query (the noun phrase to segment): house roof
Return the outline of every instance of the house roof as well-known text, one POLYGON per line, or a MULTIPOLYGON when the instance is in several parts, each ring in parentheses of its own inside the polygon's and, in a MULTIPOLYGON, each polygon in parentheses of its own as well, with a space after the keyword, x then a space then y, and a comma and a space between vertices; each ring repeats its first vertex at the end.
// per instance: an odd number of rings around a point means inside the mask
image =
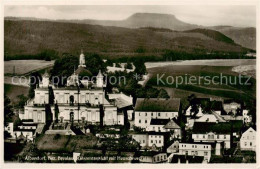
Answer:
POLYGON ((164 128, 169 129, 180 129, 180 127, 174 120, 170 120, 164 127, 164 128))
POLYGON ((222 102, 224 102, 224 104, 229 104, 235 102, 233 103, 241 104, 244 102, 238 99, 226 99, 222 102))
POLYGON ((115 100, 115 105, 120 109, 127 107, 132 106, 132 103, 128 102, 122 98, 118 97, 120 98, 113 99, 115 100))
POLYGON ((199 122, 195 122, 193 128, 193 133, 196 134, 202 134, 212 132, 220 134, 229 134, 231 131, 231 127, 233 123, 233 132, 239 132, 241 129, 243 125, 243 121, 237 121, 239 120, 233 121, 232 119, 230 122, 216 123, 211 123, 199 122))
POLYGON ((148 99, 144 98, 138 98, 136 102, 135 109, 135 111, 149 111, 153 112, 157 111, 164 112, 177 112, 179 111, 180 103, 180 99, 178 98, 165 99, 151 98, 148 99))
POLYGON ((164 153, 163 152, 149 151, 141 151, 137 154, 140 154, 140 156, 148 156, 152 157, 158 154, 164 153))
POLYGON ((165 125, 171 120, 168 119, 151 119, 150 125, 165 125))

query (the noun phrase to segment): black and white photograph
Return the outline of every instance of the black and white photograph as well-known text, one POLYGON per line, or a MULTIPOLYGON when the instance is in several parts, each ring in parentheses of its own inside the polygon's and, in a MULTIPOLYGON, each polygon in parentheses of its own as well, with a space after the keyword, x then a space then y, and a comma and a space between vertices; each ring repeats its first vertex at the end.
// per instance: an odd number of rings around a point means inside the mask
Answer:
POLYGON ((3 119, 3 164, 29 165, 37 163, 48 164, 80 164, 86 167, 90 164, 129 164, 136 167, 142 164, 155 164, 159 167, 166 164, 171 168, 180 165, 202 164, 209 167, 220 164, 248 164, 255 169, 258 163, 257 118, 257 85, 256 81, 257 49, 257 12, 259 3, 237 4, 187 4, 129 5, 108 3, 90 4, 67 4, 64 0, 64 4, 29 4, 3 4, 3 49, 3 91, 2 95, 4 108, 3 119))

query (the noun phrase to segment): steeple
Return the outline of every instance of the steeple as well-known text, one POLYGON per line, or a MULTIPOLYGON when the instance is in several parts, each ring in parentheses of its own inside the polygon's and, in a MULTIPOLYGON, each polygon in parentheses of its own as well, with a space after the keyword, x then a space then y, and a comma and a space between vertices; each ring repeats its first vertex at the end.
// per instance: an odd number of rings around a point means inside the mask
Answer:
POLYGON ((45 72, 42 77, 42 81, 39 86, 41 87, 39 88, 47 88, 49 85, 50 84, 49 75, 46 69, 45 72))
POLYGON ((97 85, 96 83, 97 87, 102 88, 100 87, 104 87, 104 78, 103 80, 104 77, 102 73, 101 74, 101 70, 99 70, 99 72, 97 76, 97 85))
POLYGON ((79 66, 77 67, 86 67, 85 62, 85 57, 82 49, 81 48, 81 52, 79 60, 79 66))

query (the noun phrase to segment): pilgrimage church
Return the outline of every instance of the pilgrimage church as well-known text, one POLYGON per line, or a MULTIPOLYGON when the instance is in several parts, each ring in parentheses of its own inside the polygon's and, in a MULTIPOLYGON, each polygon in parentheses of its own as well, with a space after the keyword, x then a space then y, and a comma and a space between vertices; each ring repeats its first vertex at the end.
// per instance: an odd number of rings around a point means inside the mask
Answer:
POLYGON ((79 74, 82 70, 86 70, 85 57, 81 50, 78 69, 68 78, 67 77, 67 82, 65 87, 56 87, 52 85, 49 79, 49 76, 47 72, 42 76, 42 80, 35 90, 35 97, 27 102, 24 108, 24 113, 19 114, 20 119, 26 121, 38 124, 45 124, 47 119, 46 108, 46 104, 49 104, 50 91, 53 91, 54 97, 54 104, 50 106, 53 121, 58 121, 58 123, 78 123, 101 124, 101 120, 104 125, 124 125, 124 115, 118 112, 117 106, 108 101, 105 97, 105 91, 104 89, 106 86, 102 72, 100 70, 97 76, 95 81, 85 80, 80 80, 79 74))

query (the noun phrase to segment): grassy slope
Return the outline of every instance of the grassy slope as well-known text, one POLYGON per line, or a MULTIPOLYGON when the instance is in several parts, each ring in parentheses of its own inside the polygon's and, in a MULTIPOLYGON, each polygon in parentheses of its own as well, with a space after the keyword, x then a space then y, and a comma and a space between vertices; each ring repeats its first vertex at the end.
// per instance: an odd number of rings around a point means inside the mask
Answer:
POLYGON ((77 149, 92 148, 97 142, 97 138, 92 135, 82 135, 68 136, 62 135, 58 138, 55 138, 55 135, 44 135, 37 138, 36 143, 38 149, 43 151, 58 152, 60 151, 65 152, 72 152, 77 149))
MULTIPOLYGON (((208 85, 204 84, 194 84, 196 85, 184 84, 180 85, 175 89, 173 90, 171 95, 175 97, 179 96, 180 98, 186 97, 192 93, 197 93, 196 95, 208 96, 211 97, 213 96, 223 98, 238 98, 238 97, 247 101, 251 100, 256 98, 256 80, 252 78, 253 86, 240 88, 240 85, 220 85, 214 84, 208 85)), ((158 73, 160 78, 162 74, 166 75, 163 77, 174 76, 172 77, 181 76, 183 77, 192 75, 197 77, 200 76, 208 76, 212 77, 221 73, 228 76, 233 78, 239 74, 231 71, 232 67, 228 66, 198 66, 190 65, 186 66, 182 65, 183 66, 168 66, 157 68, 152 68, 147 71, 154 75, 148 82, 148 84, 157 85, 157 75, 158 73)), ((159 84, 158 86, 172 88, 176 88, 176 84, 168 84, 159 84)), ((165 77, 163 81, 166 82, 166 78, 165 77)))
POLYGON ((131 29, 115 27, 107 27, 92 25, 68 23, 64 23, 41 21, 8 21, 6 20, 4 25, 5 35, 4 41, 5 47, 5 51, 8 55, 23 54, 36 54, 45 49, 53 49, 61 53, 66 52, 78 54, 82 48, 87 52, 96 52, 111 57, 139 55, 135 52, 140 46, 146 49, 146 55, 153 55, 158 56, 166 49, 193 52, 194 50, 219 51, 231 51, 238 52, 245 49, 236 45, 214 40, 200 33, 170 32, 161 32, 144 29, 131 29))
POLYGON ((12 102, 13 103, 15 104, 20 100, 16 97, 19 95, 24 94, 26 97, 29 91, 29 87, 18 86, 9 84, 4 84, 4 93, 9 97, 12 102))
POLYGON ((234 44, 234 41, 232 39, 217 31, 208 29, 201 29, 197 28, 199 29, 195 29, 187 31, 186 32, 194 33, 195 32, 203 34, 217 41, 220 41, 232 44, 234 44))

